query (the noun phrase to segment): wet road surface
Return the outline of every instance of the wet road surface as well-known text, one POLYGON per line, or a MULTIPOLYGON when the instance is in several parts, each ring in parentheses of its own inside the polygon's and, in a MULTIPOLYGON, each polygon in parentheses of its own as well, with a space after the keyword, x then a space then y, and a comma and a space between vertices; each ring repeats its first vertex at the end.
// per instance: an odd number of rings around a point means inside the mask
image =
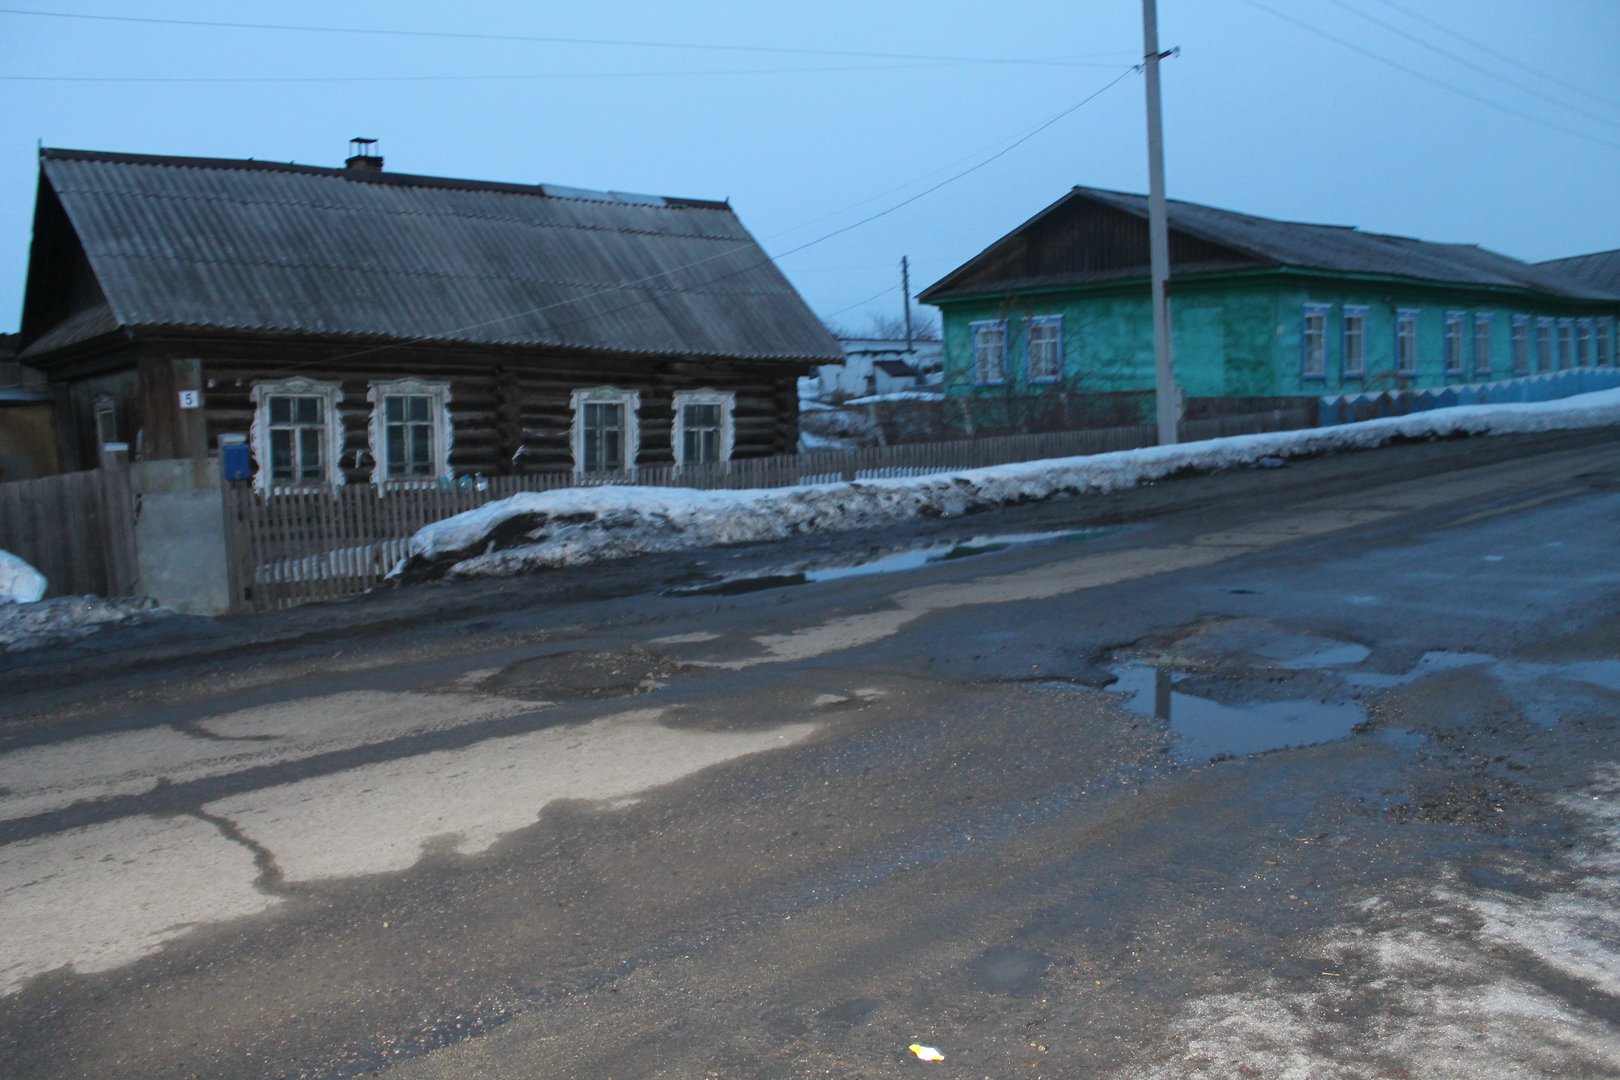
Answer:
POLYGON ((0 1061, 12 1076, 889 1077, 911 1068, 963 1076, 1613 1075, 1620 1066, 1620 530, 1620 446, 1588 434, 1400 447, 862 536, 656 559, 514 582, 410 590, 317 611, 126 635, 10 667, 0 724, 0 1061), (916 1061, 908 1044, 938 1046, 943 1063, 916 1061))

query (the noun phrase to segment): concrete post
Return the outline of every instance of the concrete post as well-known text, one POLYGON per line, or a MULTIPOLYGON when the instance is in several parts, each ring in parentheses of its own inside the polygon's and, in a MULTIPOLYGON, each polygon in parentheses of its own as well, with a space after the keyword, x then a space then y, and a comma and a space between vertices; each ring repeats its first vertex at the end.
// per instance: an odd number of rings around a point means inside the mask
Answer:
POLYGON ((227 613, 231 605, 220 462, 218 458, 142 461, 130 469, 137 500, 136 534, 141 592, 182 613, 211 615, 227 613))

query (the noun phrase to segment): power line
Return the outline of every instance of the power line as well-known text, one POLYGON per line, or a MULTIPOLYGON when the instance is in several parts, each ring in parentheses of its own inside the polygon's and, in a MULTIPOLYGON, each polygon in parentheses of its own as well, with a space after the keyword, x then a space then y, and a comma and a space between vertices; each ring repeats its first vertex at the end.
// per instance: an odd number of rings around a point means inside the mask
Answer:
POLYGON ((1062 66, 1074 66, 1078 59, 1109 59, 1123 54, 1113 53, 1051 58, 990 57, 777 46, 765 46, 543 35, 502 34, 459 31, 434 31, 371 27, 352 27, 182 19, 0 8, 0 14, 76 20, 221 29, 445 39, 642 48, 759 53, 789 55, 944 61, 963 63, 1062 66))
POLYGON ((1430 84, 1489 107, 1535 124, 1560 131, 1586 141, 1596 143, 1620 152, 1620 142, 1611 141, 1523 111, 1468 91, 1337 36, 1255 0, 1242 0, 1242 2, 1368 58, 1430 84))
POLYGON ((1395 25, 1357 8, 1343 0, 1327 0, 1332 4, 1352 13, 1396 35, 1501 83, 1603 124, 1620 129, 1620 122, 1596 114, 1543 91, 1501 74, 1493 68, 1478 63, 1432 43, 1395 25))
POLYGON ((865 305, 883 297, 897 290, 900 286, 896 284, 892 284, 879 292, 862 300, 821 316, 824 320, 832 318, 865 305))
MULTIPOLYGON (((600 296, 651 283, 681 271, 694 268, 737 253, 737 248, 729 249, 638 278, 585 292, 581 295, 471 324, 446 329, 431 337, 419 337, 339 354, 320 360, 283 365, 266 374, 280 374, 427 342, 576 304, 600 296)), ((778 254, 753 261, 732 271, 718 275, 712 280, 722 281, 809 249, 896 211, 986 166, 1102 95, 1138 68, 1132 67, 1125 70, 1093 93, 1030 130, 1004 149, 928 188, 881 211, 848 225, 821 235, 778 254)), ((651 297, 642 297, 589 316, 596 319, 651 302, 651 297)), ((551 325, 554 330, 581 324, 586 318, 551 325)), ((784 232, 796 231, 798 225, 784 232)))
MULTIPOLYGON (((484 82, 592 79, 708 77, 922 70, 958 66, 968 62, 925 61, 903 64, 843 65, 821 65, 810 67, 773 68, 701 69, 651 71, 599 72, 555 72, 489 75, 311 76, 225 76, 215 77, 161 76, 153 77, 0 75, 0 82, 124 84, 347 84, 421 82, 484 82)), ((1113 68, 1118 65, 1086 65, 1113 68)))
POLYGON ((1441 31, 1488 56, 1559 86, 1611 107, 1620 107, 1620 103, 1591 91, 1581 86, 1526 64, 1508 54, 1501 52, 1472 39, 1449 27, 1391 0, 1378 0, 1386 5, 1419 22, 1441 31))

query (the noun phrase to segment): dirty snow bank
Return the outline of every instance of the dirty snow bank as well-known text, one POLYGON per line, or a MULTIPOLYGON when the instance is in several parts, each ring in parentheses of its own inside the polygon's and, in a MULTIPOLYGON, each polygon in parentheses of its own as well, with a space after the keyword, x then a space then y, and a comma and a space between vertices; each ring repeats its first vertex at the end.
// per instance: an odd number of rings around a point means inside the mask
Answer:
POLYGON ((125 597, 108 599, 92 596, 58 597, 27 604, 0 604, 0 652, 11 652, 76 641, 106 629, 146 622, 174 614, 149 597, 125 597))
POLYGON ((36 602, 42 598, 47 588, 47 581, 44 575, 23 559, 5 550, 0 550, 0 605, 14 603, 22 604, 36 602))
POLYGON ((1620 424, 1620 389, 1549 402, 1459 407, 1328 428, 1234 437, 1097 455, 1012 464, 911 478, 743 491, 704 491, 616 486, 521 494, 427 526, 411 538, 409 556, 394 573, 410 580, 442 576, 494 576, 695 547, 775 540, 805 533, 868 528, 920 517, 944 517, 1069 495, 1116 491, 1184 472, 1210 472, 1259 463, 1262 458, 1288 458, 1375 447, 1397 440, 1528 433, 1620 424))

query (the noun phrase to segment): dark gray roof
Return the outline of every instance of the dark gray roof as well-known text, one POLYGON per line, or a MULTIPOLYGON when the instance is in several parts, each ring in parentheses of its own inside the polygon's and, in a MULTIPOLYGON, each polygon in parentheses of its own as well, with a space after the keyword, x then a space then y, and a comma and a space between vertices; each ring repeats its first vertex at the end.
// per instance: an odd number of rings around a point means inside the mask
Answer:
POLYGON ((1539 262, 1536 266, 1563 276, 1573 281, 1615 293, 1620 293, 1620 249, 1539 262))
MULTIPOLYGON (((1315 270, 1330 273, 1387 275, 1447 284, 1514 288, 1574 299, 1617 299, 1620 290, 1599 288, 1474 245, 1439 243, 1362 231, 1354 227, 1280 221, 1176 200, 1167 200, 1167 220, 1170 230, 1236 253, 1249 265, 1315 270)), ((1040 226, 1043 219, 1077 200, 1087 200, 1145 220, 1149 211, 1147 196, 1077 186, 1055 203, 921 294, 927 300, 947 298, 954 293, 981 292, 997 287, 1033 287, 1036 282, 990 281, 974 277, 975 264, 1002 244, 1040 226)), ((1065 275, 1069 280, 1041 282, 1050 285, 1140 277, 1146 273, 1147 247, 1144 232, 1139 259, 1096 275, 1065 275)), ((1221 269, 1213 262, 1199 269, 1221 269)))
POLYGON ((837 359, 843 355, 831 336, 725 203, 246 161, 159 157, 45 149, 41 152, 42 182, 59 198, 108 302, 105 311, 82 314, 83 327, 60 326, 45 335, 55 347, 107 328, 188 328, 570 348, 605 352, 752 359, 837 359))

